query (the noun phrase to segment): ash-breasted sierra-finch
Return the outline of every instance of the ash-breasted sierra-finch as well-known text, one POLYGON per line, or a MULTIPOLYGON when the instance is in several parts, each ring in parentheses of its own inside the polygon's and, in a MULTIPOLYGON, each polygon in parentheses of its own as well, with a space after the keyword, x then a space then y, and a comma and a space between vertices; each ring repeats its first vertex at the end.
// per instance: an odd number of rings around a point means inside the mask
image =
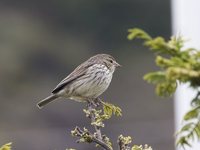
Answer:
POLYGON ((113 74, 116 68, 120 66, 113 57, 107 54, 97 54, 81 64, 70 74, 57 85, 50 96, 40 101, 37 105, 40 109, 41 108, 45 105, 57 99, 58 98, 62 97, 78 101, 86 101, 98 98, 108 87, 109 86, 112 79, 113 74))

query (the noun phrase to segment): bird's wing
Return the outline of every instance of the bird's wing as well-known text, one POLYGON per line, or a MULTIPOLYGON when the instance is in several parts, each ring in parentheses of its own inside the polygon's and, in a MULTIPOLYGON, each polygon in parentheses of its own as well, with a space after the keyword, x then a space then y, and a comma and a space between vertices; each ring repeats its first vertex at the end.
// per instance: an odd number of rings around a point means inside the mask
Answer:
POLYGON ((87 68, 91 66, 91 63, 84 63, 80 65, 74 70, 74 71, 65 78, 57 85, 55 89, 53 89, 52 93, 55 94, 61 90, 66 86, 78 78, 81 78, 79 77, 84 76, 87 71, 87 68))

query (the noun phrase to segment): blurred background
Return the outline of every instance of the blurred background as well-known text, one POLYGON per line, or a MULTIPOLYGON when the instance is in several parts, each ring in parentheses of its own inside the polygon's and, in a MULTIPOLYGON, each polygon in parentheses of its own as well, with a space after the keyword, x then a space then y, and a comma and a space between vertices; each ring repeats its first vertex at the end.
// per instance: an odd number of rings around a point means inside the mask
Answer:
POLYGON ((50 104, 40 111, 36 106, 37 102, 50 94, 51 90, 78 65, 90 57, 98 53, 107 53, 113 55, 123 67, 117 70, 109 89, 101 96, 105 100, 121 107, 123 111, 123 117, 114 117, 106 122, 106 126, 103 130, 111 139, 115 145, 113 149, 117 149, 116 144, 117 138, 120 134, 132 136, 134 144, 149 144, 156 150, 174 150, 174 136, 173 101, 159 98, 155 95, 153 86, 146 83, 143 79, 143 74, 157 69, 154 63, 154 54, 142 46, 140 41, 127 41, 127 29, 135 27, 142 28, 153 36, 161 35, 168 39, 171 34, 171 27, 170 0, 153 0, 149 1, 143 0, 103 0, 99 1, 89 0, 85 1, 71 0, 1 0, 0 3, 0 111, 0 145, 12 141, 14 150, 64 150, 67 148, 74 148, 84 150, 94 149, 94 145, 84 144, 76 144, 75 138, 71 137, 70 132, 76 125, 89 127, 89 122, 82 111, 84 104, 64 99, 50 104))

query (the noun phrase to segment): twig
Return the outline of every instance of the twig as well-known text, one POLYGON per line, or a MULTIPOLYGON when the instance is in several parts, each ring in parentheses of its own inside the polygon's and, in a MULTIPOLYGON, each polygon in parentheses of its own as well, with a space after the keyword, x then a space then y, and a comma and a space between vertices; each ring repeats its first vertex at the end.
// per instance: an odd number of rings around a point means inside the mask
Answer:
POLYGON ((84 109, 85 114, 86 112, 86 117, 88 117, 91 121, 91 125, 94 126, 95 132, 93 133, 91 133, 88 129, 84 128, 81 131, 80 127, 76 127, 75 129, 71 131, 71 134, 74 136, 80 137, 79 141, 78 139, 77 142, 78 143, 83 142, 92 143, 92 142, 97 144, 97 145, 101 147, 105 150, 113 150, 113 149, 109 140, 110 139, 105 136, 106 135, 102 135, 101 131, 101 127, 103 127, 103 123, 101 121, 99 124, 98 120, 100 116, 99 116, 101 112, 101 108, 99 111, 97 108, 100 104, 102 104, 100 100, 98 99, 93 100, 87 101, 87 109, 84 109))
MULTIPOLYGON (((90 118, 91 119, 91 123, 93 123, 97 120, 96 119, 94 111, 95 107, 99 106, 93 101, 94 102, 88 102, 87 106, 88 110, 90 113, 89 119, 90 118)), ((102 136, 100 127, 94 124, 93 126, 94 126, 96 133, 95 131, 97 138, 97 139, 102 140, 102 136)))
MULTIPOLYGON (((95 130, 94 136, 93 134, 92 137, 93 142, 97 143, 98 144, 103 148, 106 150, 112 150, 112 147, 109 145, 103 140, 101 131, 100 126, 95 125, 97 124, 91 124, 94 126, 95 130)), ((96 120, 96 116, 95 111, 94 111, 96 107, 97 107, 101 104, 102 104, 100 99, 96 99, 94 100, 88 101, 87 105, 87 109, 89 112, 89 118, 91 119, 91 123, 94 123, 96 120)))
MULTIPOLYGON (((76 136, 77 136, 82 138, 84 134, 87 134, 88 139, 87 139, 89 143, 92 142, 93 142, 99 145, 106 150, 112 150, 112 148, 108 145, 102 140, 101 140, 96 137, 91 133, 88 131, 86 132, 80 129, 80 127, 77 127, 75 128, 76 132, 76 136)), ((82 142, 79 140, 77 140, 77 143, 82 142)))

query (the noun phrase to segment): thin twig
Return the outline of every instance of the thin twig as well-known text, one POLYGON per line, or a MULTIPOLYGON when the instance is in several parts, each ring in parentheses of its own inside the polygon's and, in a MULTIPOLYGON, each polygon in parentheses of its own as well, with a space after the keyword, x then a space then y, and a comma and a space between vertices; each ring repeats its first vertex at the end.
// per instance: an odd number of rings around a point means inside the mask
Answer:
MULTIPOLYGON (((92 135, 92 138, 93 142, 97 143, 98 144, 103 148, 106 150, 112 150, 112 147, 107 144, 107 143, 103 141, 102 135, 100 127, 94 124, 93 125, 94 127, 96 132, 94 133, 96 134, 92 135)), ((100 104, 99 98, 98 100, 88 101, 87 108, 90 113, 90 114, 89 118, 91 119, 91 123, 95 122, 96 120, 96 118, 94 110, 97 106, 98 108, 99 102, 100 104)))
MULTIPOLYGON (((112 147, 111 147, 102 140, 101 140, 96 137, 91 133, 88 131, 87 133, 89 138, 90 136, 91 140, 90 138, 91 142, 93 142, 99 145, 106 150, 112 150, 112 147)), ((85 132, 84 131, 79 128, 81 127, 77 127, 75 128, 77 132, 76 131, 76 136, 81 137, 82 137, 85 132)), ((79 140, 77 140, 77 143, 82 142, 79 140)))
POLYGON ((93 136, 93 141, 98 144, 106 150, 113 150, 112 147, 108 146, 109 145, 104 142, 105 141, 100 140, 97 138, 93 136))
MULTIPOLYGON (((93 103, 89 102, 88 106, 87 104, 88 108, 89 113, 90 111, 90 115, 91 121, 92 123, 96 121, 95 119, 95 115, 93 111, 94 108, 95 110, 95 105, 93 103)), ((93 126, 94 126, 96 133, 97 139, 102 140, 102 136, 100 127, 94 124, 93 126)))

